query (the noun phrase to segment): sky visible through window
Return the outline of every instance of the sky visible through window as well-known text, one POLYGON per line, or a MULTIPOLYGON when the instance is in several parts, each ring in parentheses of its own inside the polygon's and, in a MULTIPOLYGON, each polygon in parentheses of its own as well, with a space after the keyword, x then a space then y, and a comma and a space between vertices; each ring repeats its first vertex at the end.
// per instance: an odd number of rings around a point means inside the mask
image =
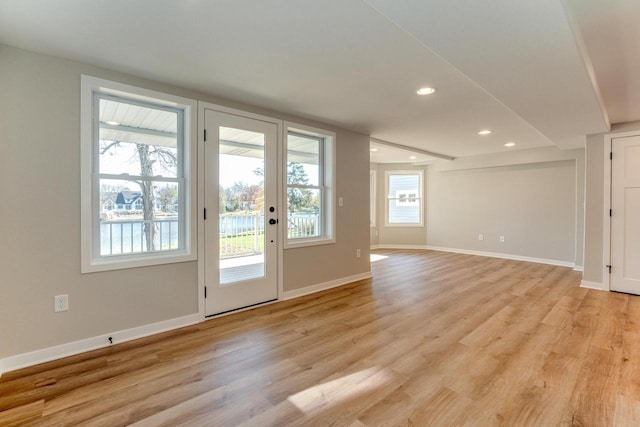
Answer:
MULTIPOLYGON (((220 174, 219 181, 220 185, 226 188, 231 186, 236 182, 243 182, 252 185, 257 185, 262 181, 262 177, 252 172, 258 168, 262 168, 264 163, 262 159, 250 157, 221 154, 220 165, 220 174)), ((318 166, 313 164, 303 164, 303 168, 309 177, 318 175, 318 166)))
POLYGON ((236 182, 243 182, 249 185, 257 185, 262 181, 263 177, 253 172, 254 170, 263 168, 264 164, 263 159, 258 158, 232 155, 224 154, 220 154, 219 184, 225 188, 232 186, 236 182))

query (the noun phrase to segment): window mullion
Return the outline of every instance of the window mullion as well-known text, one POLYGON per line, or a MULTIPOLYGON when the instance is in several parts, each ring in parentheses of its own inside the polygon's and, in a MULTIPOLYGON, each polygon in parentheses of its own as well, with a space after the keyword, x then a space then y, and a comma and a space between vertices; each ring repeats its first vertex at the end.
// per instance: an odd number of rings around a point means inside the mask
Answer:
POLYGON ((321 190, 325 188, 324 186, 318 186, 302 184, 287 184, 287 187, 291 188, 308 189, 314 189, 321 190))
POLYGON ((184 178, 179 177, 173 178, 175 177, 151 176, 134 175, 124 174, 102 174, 98 173, 97 175, 98 179, 120 180, 125 181, 146 181, 169 182, 179 182, 184 178))

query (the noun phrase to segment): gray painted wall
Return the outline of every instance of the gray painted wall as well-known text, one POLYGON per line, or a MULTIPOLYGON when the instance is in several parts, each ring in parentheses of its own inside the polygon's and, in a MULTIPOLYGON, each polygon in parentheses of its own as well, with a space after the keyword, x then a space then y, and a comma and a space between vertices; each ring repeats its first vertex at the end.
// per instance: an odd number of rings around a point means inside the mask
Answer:
POLYGON ((361 273, 370 271, 369 255, 370 251, 369 234, 369 192, 363 190, 369 187, 369 136, 338 130, 337 136, 336 171, 336 197, 343 197, 343 207, 336 206, 336 243, 311 247, 285 249, 284 254, 284 290, 289 291, 361 273), (361 249, 361 258, 356 258, 356 249, 361 249))
MULTIPOLYGON (((577 206, 576 159, 563 159, 550 155, 545 159, 537 158, 525 163, 511 164, 513 159, 503 157, 504 166, 494 163, 494 158, 489 165, 481 158, 467 159, 463 165, 456 169, 450 164, 430 167, 427 191, 428 216, 427 231, 429 245, 486 252, 500 253, 574 263, 581 260, 583 250, 576 251, 577 206), (498 241, 501 235, 505 237, 505 243, 498 241), (484 240, 477 239, 479 234, 484 234, 484 240)), ((583 153, 573 153, 577 157, 583 153)))
POLYGON ((604 134, 592 135, 587 137, 586 154, 586 172, 585 236, 585 260, 583 276, 583 280, 600 284, 603 279, 603 247, 602 243, 603 235, 604 183, 604 134))
POLYGON ((368 186, 369 140, 367 136, 302 119, 236 103, 211 96, 88 65, 0 45, 0 140, 3 154, 0 158, 0 210, 2 217, 0 232, 4 244, 0 245, 0 294, 4 303, 0 312, 0 358, 187 315, 197 313, 197 263, 191 262, 80 275, 80 75, 85 74, 185 97, 214 103, 331 130, 337 132, 337 171, 336 196, 344 197, 345 206, 337 209, 337 244, 287 250, 284 254, 284 290, 290 290, 369 271, 368 193, 361 190, 368 186), (62 313, 53 313, 53 295, 69 293, 70 311, 62 313), (362 258, 355 259, 355 248, 362 248, 362 258))
POLYGON ((401 164, 378 164, 378 225, 371 233, 372 244, 389 245, 418 245, 496 253, 574 263, 579 268, 583 266, 585 150, 560 150, 552 146, 538 149, 511 151, 489 155, 460 158, 453 161, 440 161, 432 165, 418 167, 401 164), (395 229, 384 226, 385 193, 384 186, 384 171, 409 169, 425 169, 426 221, 424 229, 395 229), (505 235, 505 243, 499 242, 499 235, 505 235), (484 241, 477 240, 480 233, 484 235, 484 241), (375 230, 379 230, 376 242, 375 230))
POLYGON ((430 246, 498 253, 560 261, 582 265, 582 249, 584 150, 559 150, 555 148, 542 148, 457 159, 451 162, 440 162, 428 168, 427 189, 427 237, 430 246), (505 236, 505 243, 498 241, 501 235, 505 236), (479 233, 484 235, 483 242, 478 239, 479 233))

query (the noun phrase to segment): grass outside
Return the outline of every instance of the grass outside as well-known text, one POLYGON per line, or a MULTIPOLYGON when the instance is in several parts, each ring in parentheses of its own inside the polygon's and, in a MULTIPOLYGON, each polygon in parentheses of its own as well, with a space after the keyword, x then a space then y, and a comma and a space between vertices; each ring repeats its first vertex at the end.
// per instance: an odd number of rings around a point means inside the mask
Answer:
POLYGON ((247 233, 233 236, 223 237, 220 238, 220 258, 225 258, 255 254, 264 252, 264 231, 259 231, 257 236, 253 233, 247 233))

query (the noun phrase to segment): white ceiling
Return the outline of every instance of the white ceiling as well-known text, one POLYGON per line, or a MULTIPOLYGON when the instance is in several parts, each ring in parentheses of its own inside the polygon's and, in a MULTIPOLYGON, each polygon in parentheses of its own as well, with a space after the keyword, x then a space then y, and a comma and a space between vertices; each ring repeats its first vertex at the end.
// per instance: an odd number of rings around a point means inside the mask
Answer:
POLYGON ((455 157, 492 153, 507 150, 503 144, 511 140, 517 144, 512 150, 554 145, 565 149, 583 145, 585 134, 608 131, 610 123, 640 119, 639 35, 640 0, 431 0, 331 0, 327 1, 265 0, 136 0, 0 0, 0 43, 82 61, 197 90, 233 100, 314 119, 370 134, 372 138, 455 157), (419 97, 414 91, 425 85, 438 88, 434 95, 419 97), (494 134, 482 137, 476 131, 491 128, 494 134))
POLYGON ((568 8, 583 41, 594 70, 611 123, 621 123, 640 120, 640 0, 566 0, 568 8))
POLYGON ((397 146, 382 143, 372 140, 370 144, 370 162, 377 163, 402 163, 425 164, 432 163, 438 159, 422 152, 403 149, 397 146))

